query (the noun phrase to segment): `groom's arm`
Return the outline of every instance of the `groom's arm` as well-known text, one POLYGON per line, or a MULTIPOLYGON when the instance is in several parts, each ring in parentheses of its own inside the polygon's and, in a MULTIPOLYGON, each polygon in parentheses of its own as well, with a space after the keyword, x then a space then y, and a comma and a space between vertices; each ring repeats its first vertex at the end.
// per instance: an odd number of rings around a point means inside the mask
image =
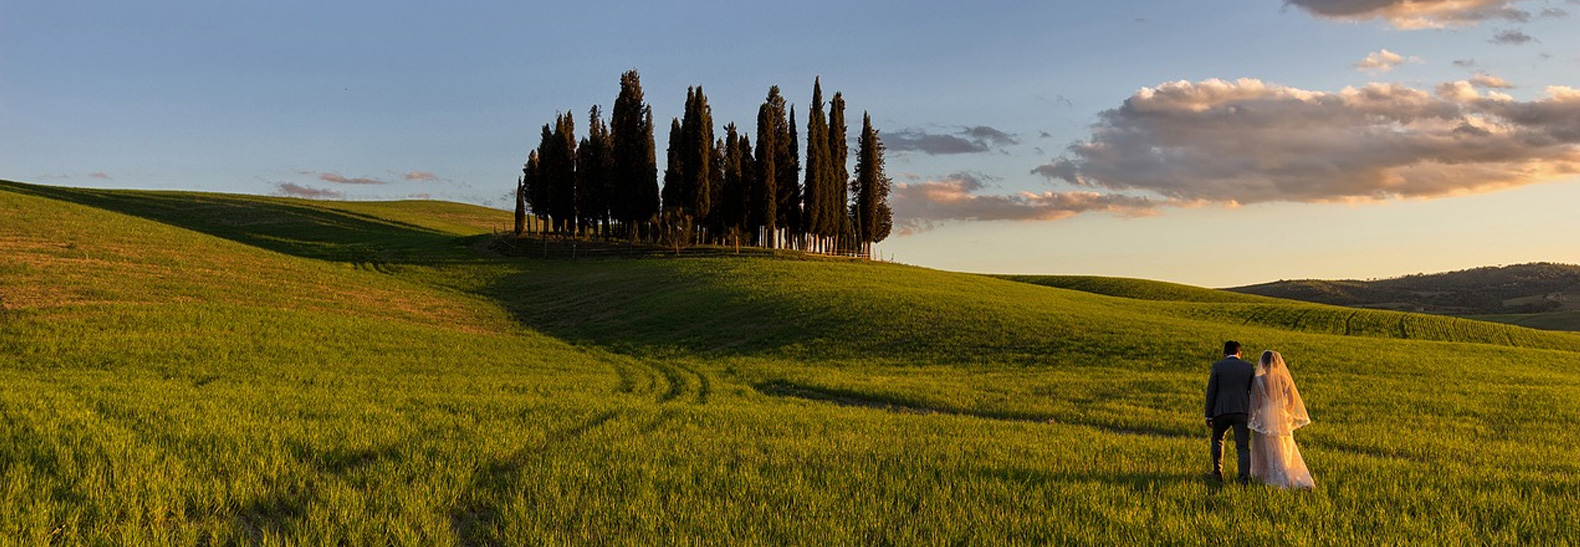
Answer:
POLYGON ((1210 375, 1206 390, 1204 409, 1204 415, 1209 425, 1211 424, 1213 405, 1216 399, 1218 389, 1219 379, 1218 371, 1215 366, 1210 375))

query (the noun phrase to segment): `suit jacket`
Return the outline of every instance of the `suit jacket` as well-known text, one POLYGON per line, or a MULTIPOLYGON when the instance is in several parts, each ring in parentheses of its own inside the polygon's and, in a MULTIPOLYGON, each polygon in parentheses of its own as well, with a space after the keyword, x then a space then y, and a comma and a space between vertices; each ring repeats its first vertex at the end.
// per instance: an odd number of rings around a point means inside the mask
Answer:
POLYGON ((1231 356, 1213 364, 1206 391, 1205 404, 1205 416, 1210 418, 1227 414, 1248 414, 1251 410, 1250 393, 1255 374, 1255 368, 1252 363, 1231 356))

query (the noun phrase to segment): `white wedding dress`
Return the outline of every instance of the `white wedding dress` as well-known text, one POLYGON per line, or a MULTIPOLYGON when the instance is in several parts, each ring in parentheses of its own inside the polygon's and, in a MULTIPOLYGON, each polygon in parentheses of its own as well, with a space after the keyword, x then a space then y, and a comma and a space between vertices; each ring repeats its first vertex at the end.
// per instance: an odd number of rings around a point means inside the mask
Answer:
POLYGON ((1310 423, 1309 416, 1287 368, 1278 352, 1269 352, 1272 359, 1264 357, 1258 366, 1251 392, 1251 411, 1249 426, 1253 431, 1251 443, 1251 476, 1265 484, 1278 487, 1307 489, 1314 488, 1314 481, 1298 449, 1293 437, 1294 430, 1310 423))

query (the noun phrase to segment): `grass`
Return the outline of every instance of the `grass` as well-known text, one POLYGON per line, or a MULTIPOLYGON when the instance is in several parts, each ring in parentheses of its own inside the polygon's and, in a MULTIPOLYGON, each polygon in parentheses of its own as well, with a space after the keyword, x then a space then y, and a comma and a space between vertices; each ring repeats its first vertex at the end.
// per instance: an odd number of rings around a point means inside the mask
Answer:
POLYGON ((83 190, 0 183, 0 370, 0 543, 20 545, 967 544, 1203 544, 1234 535, 1249 543, 1576 544, 1572 523, 1580 519, 1580 453, 1574 437, 1580 414, 1580 335, 1410 314, 1338 315, 1335 308, 1265 299, 1215 300, 1207 289, 1088 278, 1082 290, 888 264, 725 256, 572 261, 498 257, 476 250, 508 213, 437 202, 335 203, 225 195, 83 190), (1206 441, 1198 413, 1207 364, 1224 338, 1285 352, 1316 422, 1297 434, 1319 486, 1310 493, 1204 483, 1206 441))

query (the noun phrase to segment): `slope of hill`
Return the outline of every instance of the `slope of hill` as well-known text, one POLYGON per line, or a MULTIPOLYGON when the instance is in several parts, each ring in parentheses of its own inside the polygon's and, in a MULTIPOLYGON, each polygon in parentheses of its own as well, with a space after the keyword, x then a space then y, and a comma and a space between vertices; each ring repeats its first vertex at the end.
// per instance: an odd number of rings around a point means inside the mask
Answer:
POLYGON ((1105 295, 1148 300, 1231 303, 1272 303, 1278 301, 1258 296, 1159 281, 1129 278, 1067 275, 993 275, 993 277, 1007 280, 1105 295))
POLYGON ((1471 316, 1482 319, 1557 330, 1580 330, 1580 323, 1572 312, 1580 311, 1580 266, 1548 263, 1532 263, 1519 265, 1481 268, 1435 274, 1425 274, 1373 281, 1341 280, 1336 281, 1306 280, 1284 281, 1226 289, 1235 292, 1353 307, 1471 316))
POLYGON ((888 264, 729 257, 537 261, 476 253, 477 238, 508 213, 440 203, 337 203, 205 194, 74 190, 0 182, 0 416, 0 498, 12 517, 0 521, 0 537, 15 544, 396 544, 400 545, 597 544, 1116 543, 1135 540, 1197 545, 1232 530, 1251 543, 1565 541, 1580 512, 1580 462, 1571 433, 1580 422, 1580 336, 1379 310, 1375 329, 1314 304, 1129 298, 888 264), (1302 494, 1202 483, 1200 393, 1206 366, 1225 337, 1285 352, 1317 422, 1298 433, 1320 489, 1302 494), (1226 523, 1215 504, 1237 507, 1245 519, 1226 523))

